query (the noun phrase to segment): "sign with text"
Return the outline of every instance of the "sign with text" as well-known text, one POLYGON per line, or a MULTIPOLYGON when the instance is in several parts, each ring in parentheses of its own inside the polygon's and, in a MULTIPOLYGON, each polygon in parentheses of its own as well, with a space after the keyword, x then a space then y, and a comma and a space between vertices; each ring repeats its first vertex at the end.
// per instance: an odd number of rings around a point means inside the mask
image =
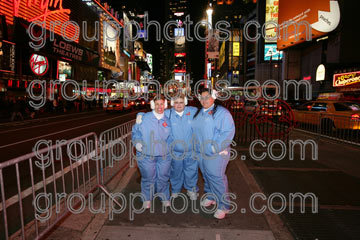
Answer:
POLYGON ((360 71, 356 72, 346 73, 336 74, 335 74, 333 78, 333 86, 335 87, 339 87, 346 86, 358 83, 360 83, 360 71))
POLYGON ((279 1, 279 21, 280 35, 277 44, 279 50, 295 45, 310 39, 312 34, 312 39, 325 35, 336 29, 340 21, 340 8, 337 0, 304 0, 302 1, 279 1), (287 38, 284 38, 284 30, 288 34, 287 38), (295 24, 290 24, 291 21, 295 24))

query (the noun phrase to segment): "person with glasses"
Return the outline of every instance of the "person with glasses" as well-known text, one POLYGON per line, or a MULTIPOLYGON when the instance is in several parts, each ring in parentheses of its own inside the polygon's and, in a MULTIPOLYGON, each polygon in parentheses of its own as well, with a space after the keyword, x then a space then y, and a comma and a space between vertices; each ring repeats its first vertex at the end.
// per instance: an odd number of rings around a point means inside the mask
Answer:
POLYGON ((188 102, 186 97, 184 94, 180 94, 171 100, 171 105, 173 108, 165 111, 165 115, 170 119, 171 125, 173 143, 171 146, 171 154, 172 158, 170 178, 172 197, 176 198, 181 191, 183 186, 187 191, 187 193, 191 200, 197 200, 197 193, 198 189, 197 185, 198 175, 198 162, 192 156, 192 126, 193 117, 197 110, 197 108, 189 106, 186 106, 188 102))
POLYGON ((229 211, 228 182, 225 172, 230 158, 230 145, 235 134, 235 128, 234 121, 229 111, 225 108, 215 103, 216 97, 216 91, 204 87, 200 92, 199 98, 202 108, 197 111, 194 116, 194 120, 192 126, 194 134, 196 137, 195 149, 197 153, 199 163, 199 167, 202 173, 204 180, 204 191, 207 196, 200 204, 205 207, 208 207, 214 204, 217 204, 217 209, 214 215, 215 218, 222 220, 229 211))

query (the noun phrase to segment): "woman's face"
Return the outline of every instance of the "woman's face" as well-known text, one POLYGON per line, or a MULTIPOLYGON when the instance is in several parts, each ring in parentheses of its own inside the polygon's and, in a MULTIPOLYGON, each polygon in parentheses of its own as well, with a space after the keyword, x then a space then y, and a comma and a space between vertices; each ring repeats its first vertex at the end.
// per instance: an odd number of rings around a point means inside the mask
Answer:
POLYGON ((206 109, 211 107, 213 104, 215 100, 212 98, 209 92, 204 92, 201 94, 200 101, 201 105, 206 109))
POLYGON ((181 112, 184 111, 185 106, 184 99, 179 97, 180 98, 176 98, 174 101, 174 108, 177 112, 181 112))
POLYGON ((164 112, 164 102, 165 104, 164 100, 160 99, 158 100, 156 100, 155 103, 155 112, 159 114, 165 113, 164 112))

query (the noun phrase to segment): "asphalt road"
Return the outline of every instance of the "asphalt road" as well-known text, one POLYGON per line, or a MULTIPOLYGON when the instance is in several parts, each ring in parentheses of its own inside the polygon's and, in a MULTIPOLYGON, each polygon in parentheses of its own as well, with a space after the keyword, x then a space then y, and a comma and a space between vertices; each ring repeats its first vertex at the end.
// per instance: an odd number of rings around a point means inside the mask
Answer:
POLYGON ((134 119, 138 111, 134 111, 121 113, 106 113, 100 109, 96 111, 71 114, 51 117, 20 122, 8 123, 0 125, 0 163, 31 152, 35 144, 40 140, 50 140, 54 143, 58 140, 65 140, 74 138, 91 132, 95 132, 99 136, 101 132, 126 122, 134 119))

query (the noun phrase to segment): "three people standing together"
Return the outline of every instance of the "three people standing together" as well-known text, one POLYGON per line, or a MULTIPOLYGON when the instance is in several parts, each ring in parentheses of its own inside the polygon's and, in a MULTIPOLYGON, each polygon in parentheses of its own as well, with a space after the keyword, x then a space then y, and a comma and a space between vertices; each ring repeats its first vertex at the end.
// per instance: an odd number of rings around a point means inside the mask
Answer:
POLYGON ((217 209, 213 217, 220 219, 224 218, 229 209, 227 177, 225 173, 230 157, 230 145, 235 134, 235 128, 233 118, 227 109, 215 103, 216 96, 215 91, 203 88, 198 97, 203 109, 187 106, 187 99, 183 94, 171 100, 172 109, 166 109, 167 101, 161 97, 151 101, 152 112, 138 114, 137 121, 132 130, 132 141, 136 148, 137 160, 141 175, 141 189, 144 199, 144 207, 149 209, 154 194, 159 194, 164 206, 170 206, 170 182, 171 184, 171 197, 176 198, 184 186, 191 201, 197 199, 199 189, 197 185, 198 177, 198 168, 200 168, 204 181, 204 191, 207 197, 200 204, 205 207, 217 204, 217 209))

